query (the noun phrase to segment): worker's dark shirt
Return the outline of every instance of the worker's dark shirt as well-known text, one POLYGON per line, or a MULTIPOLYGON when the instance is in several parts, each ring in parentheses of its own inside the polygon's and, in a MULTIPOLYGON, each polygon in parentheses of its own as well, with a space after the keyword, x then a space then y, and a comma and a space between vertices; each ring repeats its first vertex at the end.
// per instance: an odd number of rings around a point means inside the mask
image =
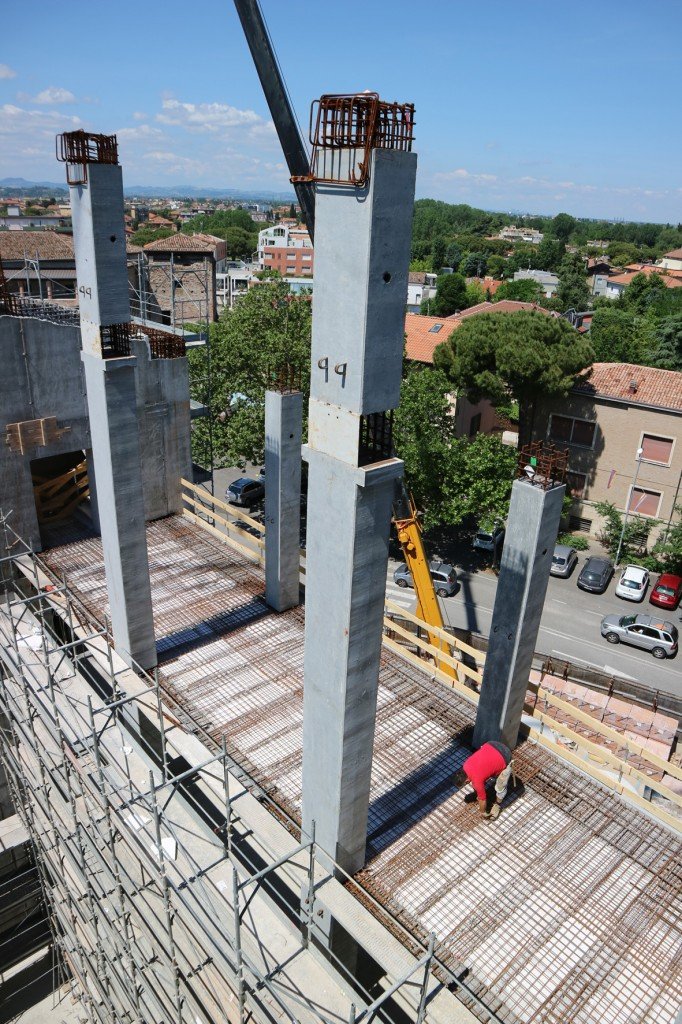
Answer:
POLYGON ((485 783, 488 779, 498 776, 507 766, 511 758, 511 751, 504 744, 496 742, 487 742, 466 760, 463 765, 463 769, 477 794, 478 799, 482 801, 486 799, 485 783))

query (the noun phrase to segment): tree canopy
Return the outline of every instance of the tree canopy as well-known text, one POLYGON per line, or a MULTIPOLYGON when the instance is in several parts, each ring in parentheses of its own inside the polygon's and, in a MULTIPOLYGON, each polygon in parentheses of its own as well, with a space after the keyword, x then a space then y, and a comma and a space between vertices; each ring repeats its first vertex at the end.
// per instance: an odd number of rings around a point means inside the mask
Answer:
POLYGON ((652 364, 658 367, 682 372, 682 313, 660 320, 654 336, 655 346, 652 364))
MULTIPOLYGON (((210 326, 213 392, 211 403, 216 419, 214 426, 214 445, 217 465, 243 465, 247 461, 254 463, 262 462, 264 455, 264 392, 274 381, 274 374, 287 362, 300 370, 306 409, 310 372, 311 304, 308 296, 291 296, 284 282, 273 280, 254 287, 232 309, 224 313, 219 322, 210 326)), ((197 380, 205 370, 206 348, 190 351, 192 375, 197 380)), ((207 427, 199 420, 195 428, 199 433, 207 427)), ((202 392, 192 396, 202 399, 202 392)))
POLYGON ((531 279, 505 280, 496 291, 493 297, 493 302, 508 300, 527 302, 541 303, 544 298, 543 290, 537 281, 531 279))
POLYGON ((437 290, 435 298, 429 301, 429 307, 431 314, 440 317, 446 317, 460 310, 467 308, 468 304, 465 278, 459 274, 446 274, 437 278, 437 290))
POLYGON ((651 321, 628 310, 609 306, 601 306, 594 311, 590 333, 590 337, 594 350, 596 362, 622 362, 640 364, 646 363, 652 346, 652 331, 653 325, 651 321))
POLYGON ((456 387, 474 401, 487 396, 494 404, 508 402, 510 395, 519 402, 519 443, 524 444, 530 440, 535 403, 538 397, 567 394, 579 373, 592 363, 594 354, 590 342, 578 333, 564 320, 533 311, 522 311, 514 313, 488 313, 467 318, 434 353, 435 365, 446 372, 456 387))

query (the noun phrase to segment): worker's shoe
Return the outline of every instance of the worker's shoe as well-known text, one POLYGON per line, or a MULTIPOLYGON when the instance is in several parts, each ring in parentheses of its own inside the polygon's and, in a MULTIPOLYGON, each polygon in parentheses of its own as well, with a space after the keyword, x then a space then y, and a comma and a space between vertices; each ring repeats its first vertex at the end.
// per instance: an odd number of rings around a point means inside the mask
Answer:
POLYGON ((476 802, 477 796, 475 792, 469 792, 465 794, 463 799, 466 804, 472 804, 476 802))
POLYGON ((501 808, 499 803, 494 803, 488 815, 491 820, 495 820, 499 817, 501 808))
POLYGON ((480 811, 483 816, 488 817, 487 804, 487 800, 478 800, 478 806, 480 811))

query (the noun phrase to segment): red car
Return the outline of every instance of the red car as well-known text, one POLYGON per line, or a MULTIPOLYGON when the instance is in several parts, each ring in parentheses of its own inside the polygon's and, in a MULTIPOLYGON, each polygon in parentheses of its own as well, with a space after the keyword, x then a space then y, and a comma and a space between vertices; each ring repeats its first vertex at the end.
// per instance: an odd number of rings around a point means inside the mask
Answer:
POLYGON ((652 590, 650 594, 650 603, 666 609, 675 609, 678 605, 682 596, 682 577, 671 574, 663 574, 659 578, 652 590))

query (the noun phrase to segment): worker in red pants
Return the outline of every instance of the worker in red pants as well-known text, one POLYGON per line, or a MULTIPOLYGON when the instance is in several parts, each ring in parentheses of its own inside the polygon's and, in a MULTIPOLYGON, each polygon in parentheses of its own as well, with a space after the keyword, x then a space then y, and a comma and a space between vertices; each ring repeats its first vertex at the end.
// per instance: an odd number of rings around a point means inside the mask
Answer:
POLYGON ((465 790, 464 799, 466 803, 478 802, 479 811, 487 817, 495 819, 499 816, 501 805, 506 795, 510 778, 513 771, 512 750, 502 742, 491 741, 484 744, 464 762, 462 768, 455 776, 456 782, 465 790), (487 801, 486 782, 495 778, 495 801, 490 811, 487 810, 487 801))

